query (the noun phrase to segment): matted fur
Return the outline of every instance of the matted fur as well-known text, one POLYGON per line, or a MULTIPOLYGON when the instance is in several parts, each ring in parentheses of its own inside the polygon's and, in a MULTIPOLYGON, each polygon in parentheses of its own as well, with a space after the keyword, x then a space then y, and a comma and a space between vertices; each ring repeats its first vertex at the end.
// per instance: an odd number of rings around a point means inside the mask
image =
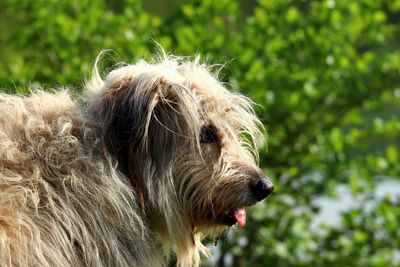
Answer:
POLYGON ((256 164, 257 142, 261 137, 259 129, 261 124, 254 114, 251 102, 246 97, 227 91, 203 63, 166 56, 160 60, 150 63, 143 61, 113 70, 102 80, 96 67, 92 79, 87 84, 87 112, 71 98, 67 90, 50 93, 35 91, 28 98, 0 94, 0 266, 165 266, 171 253, 175 255, 180 266, 199 265, 200 253, 209 253, 200 241, 205 235, 219 232, 229 226, 222 222, 227 211, 238 207, 254 205, 261 197, 254 197, 249 189, 250 184, 266 177, 256 164), (210 131, 204 140, 204 128, 210 131))

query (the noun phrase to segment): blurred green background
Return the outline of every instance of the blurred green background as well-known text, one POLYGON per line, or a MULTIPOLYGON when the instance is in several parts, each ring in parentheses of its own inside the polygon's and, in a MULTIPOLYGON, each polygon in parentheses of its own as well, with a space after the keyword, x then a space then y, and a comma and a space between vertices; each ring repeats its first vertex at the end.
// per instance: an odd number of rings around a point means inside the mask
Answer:
POLYGON ((400 1, 362 0, 358 1, 342 0, 313 1, 267 0, 252 1, 224 0, 166 1, 110 0, 0 0, 0 87, 6 92, 21 93, 39 84, 45 88, 69 85, 79 93, 98 53, 104 49, 113 49, 110 61, 134 61, 140 58, 149 58, 158 52, 156 40, 169 52, 180 55, 200 54, 211 63, 228 63, 220 76, 231 90, 243 92, 260 105, 257 111, 268 132, 267 144, 261 150, 261 164, 276 185, 274 194, 260 205, 250 211, 247 225, 232 232, 215 247, 210 244, 215 254, 213 258, 203 262, 205 266, 400 266, 400 66, 400 1))

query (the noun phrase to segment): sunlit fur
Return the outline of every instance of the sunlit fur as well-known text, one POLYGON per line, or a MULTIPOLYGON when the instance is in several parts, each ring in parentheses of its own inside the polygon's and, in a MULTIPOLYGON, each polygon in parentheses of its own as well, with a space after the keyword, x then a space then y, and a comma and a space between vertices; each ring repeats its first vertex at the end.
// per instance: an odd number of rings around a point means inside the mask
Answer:
POLYGON ((241 95, 229 92, 212 73, 209 68, 197 60, 165 56, 150 63, 140 61, 134 65, 125 65, 112 71, 103 79, 95 67, 92 79, 87 83, 86 96, 87 109, 71 98, 67 89, 50 93, 40 91, 32 92, 30 97, 0 95, 0 266, 165 266, 173 254, 180 266, 199 265, 201 254, 209 254, 200 241, 205 235, 217 233, 226 228, 219 220, 231 208, 256 204, 247 187, 253 172, 262 172, 257 166, 257 143, 261 138, 259 121, 254 114, 251 101, 241 95), (218 141, 206 144, 200 142, 200 132, 203 125, 212 125, 216 130, 218 141))

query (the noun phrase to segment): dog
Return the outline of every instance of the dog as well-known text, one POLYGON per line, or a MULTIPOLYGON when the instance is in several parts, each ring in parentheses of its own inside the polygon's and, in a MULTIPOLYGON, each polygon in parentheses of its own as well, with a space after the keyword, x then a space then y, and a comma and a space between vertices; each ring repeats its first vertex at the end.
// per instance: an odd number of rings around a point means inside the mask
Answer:
POLYGON ((142 60, 133 65, 126 64, 114 69, 102 78, 98 70, 98 58, 91 79, 86 83, 83 97, 74 100, 67 89, 55 90, 51 93, 40 90, 32 91, 28 97, 0 94, 0 266, 166 266, 173 256, 178 266, 199 266, 201 255, 208 255, 210 251, 200 242, 204 236, 215 235, 237 223, 245 224, 245 208, 254 205, 272 193, 273 185, 263 170, 258 167, 258 145, 262 137, 262 126, 253 109, 254 105, 247 97, 227 90, 210 67, 196 58, 192 59, 164 55, 150 62, 142 60))

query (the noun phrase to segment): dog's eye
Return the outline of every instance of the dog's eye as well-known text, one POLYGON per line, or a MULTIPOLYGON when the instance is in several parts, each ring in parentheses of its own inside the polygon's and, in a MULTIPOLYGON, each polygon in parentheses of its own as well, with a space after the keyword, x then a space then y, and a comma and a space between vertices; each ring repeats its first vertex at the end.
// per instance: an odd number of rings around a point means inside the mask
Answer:
POLYGON ((210 125, 205 125, 201 127, 200 136, 200 143, 205 144, 213 143, 218 141, 218 137, 216 132, 216 128, 214 126, 210 125))

